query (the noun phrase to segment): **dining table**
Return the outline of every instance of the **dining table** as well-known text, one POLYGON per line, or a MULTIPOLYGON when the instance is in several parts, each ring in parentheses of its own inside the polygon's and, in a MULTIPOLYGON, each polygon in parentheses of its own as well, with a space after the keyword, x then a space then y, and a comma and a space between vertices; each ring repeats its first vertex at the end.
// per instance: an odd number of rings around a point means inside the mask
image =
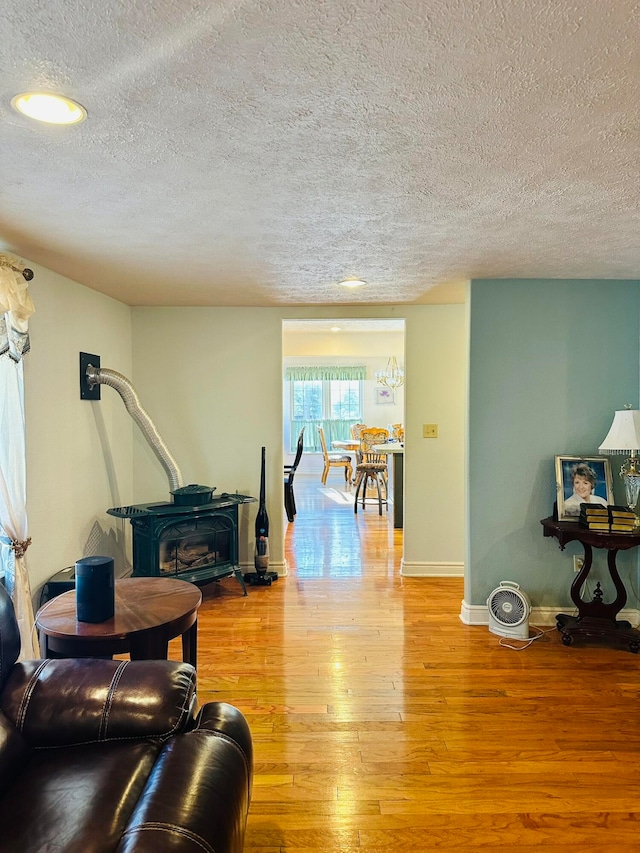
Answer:
POLYGON ((389 441, 383 444, 373 446, 372 449, 375 453, 393 455, 392 469, 393 473, 393 524, 394 528, 403 528, 403 497, 404 487, 403 483, 404 479, 404 443, 400 442, 389 441))
POLYGON ((353 440, 332 440, 332 448, 343 450, 349 452, 356 452, 360 447, 360 441, 351 439, 353 440))

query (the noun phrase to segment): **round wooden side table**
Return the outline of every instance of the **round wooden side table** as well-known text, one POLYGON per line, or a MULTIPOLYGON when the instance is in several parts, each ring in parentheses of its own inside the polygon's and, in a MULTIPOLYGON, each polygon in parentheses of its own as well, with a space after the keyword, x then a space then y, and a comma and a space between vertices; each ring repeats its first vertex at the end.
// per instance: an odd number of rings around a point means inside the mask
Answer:
POLYGON ((38 610, 35 621, 40 632, 41 648, 44 657, 110 657, 116 654, 128 653, 132 660, 167 659, 169 640, 181 635, 184 661, 196 666, 197 654, 197 612, 202 600, 202 592, 194 584, 171 578, 124 578, 115 581, 115 610, 112 618, 100 623, 79 622, 76 617, 76 590, 71 590, 53 598, 38 610))

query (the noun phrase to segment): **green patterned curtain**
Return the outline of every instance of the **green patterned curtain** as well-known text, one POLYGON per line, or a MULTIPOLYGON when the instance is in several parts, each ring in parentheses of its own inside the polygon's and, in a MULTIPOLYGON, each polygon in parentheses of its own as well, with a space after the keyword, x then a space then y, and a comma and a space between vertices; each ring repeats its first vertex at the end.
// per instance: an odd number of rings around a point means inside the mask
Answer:
POLYGON ((362 380, 366 379, 366 365, 346 366, 327 365, 329 366, 297 366, 287 367, 285 371, 285 381, 302 380, 362 380))
POLYGON ((297 443, 298 437, 302 428, 306 427, 304 435, 304 443, 303 447, 305 452, 321 452, 321 445, 317 427, 322 427, 324 431, 328 452, 337 452, 332 449, 332 440, 351 440, 351 426, 358 422, 354 420, 291 420, 291 441, 292 449, 297 443))
MULTIPOLYGON (((301 429, 305 426, 304 441, 304 451, 309 452, 322 452, 317 427, 323 427, 328 450, 332 451, 332 440, 349 440, 351 436, 351 426, 358 422, 357 419, 335 418, 321 419, 292 419, 290 436, 291 452, 295 452, 296 443, 301 429)), ((366 379, 367 370, 366 365, 343 366, 339 365, 327 365, 323 366, 290 366, 285 369, 285 380, 289 382, 304 382, 351 381, 358 382, 366 379)))

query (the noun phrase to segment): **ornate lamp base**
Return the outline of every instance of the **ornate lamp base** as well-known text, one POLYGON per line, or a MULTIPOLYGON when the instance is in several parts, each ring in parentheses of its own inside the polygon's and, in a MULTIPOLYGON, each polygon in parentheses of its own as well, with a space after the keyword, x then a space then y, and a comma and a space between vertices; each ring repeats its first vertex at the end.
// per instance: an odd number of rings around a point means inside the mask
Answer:
POLYGON ((625 462, 620 471, 620 475, 623 480, 628 508, 635 514, 634 529, 640 529, 640 520, 636 508, 640 494, 640 459, 636 456, 632 456, 625 462))

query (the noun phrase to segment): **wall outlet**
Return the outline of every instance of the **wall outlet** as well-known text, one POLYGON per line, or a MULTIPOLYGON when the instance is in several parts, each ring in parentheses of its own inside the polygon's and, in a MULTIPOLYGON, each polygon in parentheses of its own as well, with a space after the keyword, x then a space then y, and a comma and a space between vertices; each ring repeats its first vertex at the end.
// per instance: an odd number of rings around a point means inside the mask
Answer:
POLYGON ((573 558, 573 569, 575 573, 580 572, 583 567, 584 563, 584 556, 574 555, 573 558))

